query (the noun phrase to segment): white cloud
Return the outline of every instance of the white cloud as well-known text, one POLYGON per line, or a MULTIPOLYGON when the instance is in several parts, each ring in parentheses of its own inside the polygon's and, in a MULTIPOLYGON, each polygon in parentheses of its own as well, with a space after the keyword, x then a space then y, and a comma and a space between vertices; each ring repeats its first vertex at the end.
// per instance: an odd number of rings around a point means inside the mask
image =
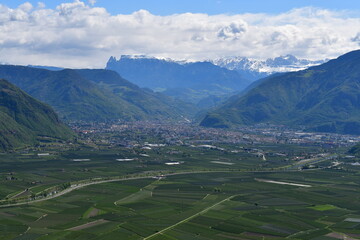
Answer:
POLYGON ((38 2, 37 6, 40 10, 41 9, 46 7, 45 3, 41 2, 38 2))
POLYGON ((26 3, 22 4, 18 7, 19 9, 24 11, 27 12, 31 11, 33 8, 32 4, 28 2, 24 2, 26 3))
POLYGON ((88 0, 89 4, 92 6, 94 6, 96 4, 96 0, 88 0))
POLYGON ((274 57, 290 53, 300 57, 315 59, 330 58, 358 48, 360 41, 360 17, 351 17, 347 12, 336 12, 323 9, 303 8, 276 15, 258 14, 218 15, 195 14, 189 13, 164 16, 156 16, 145 10, 141 10, 128 15, 111 15, 103 8, 93 7, 94 1, 83 2, 79 0, 73 2, 60 4, 56 9, 46 9, 44 4, 39 3, 35 9, 30 3, 25 3, 14 10, 0 4, 0 62, 7 62, 13 64, 25 64, 52 65, 70 67, 103 67, 110 55, 131 54, 142 54, 179 59, 190 59, 199 60, 227 56, 244 56, 256 58, 274 57))
POLYGON ((230 39, 228 38, 235 40, 239 39, 240 36, 247 31, 247 26, 246 22, 242 21, 238 21, 240 22, 235 22, 231 23, 228 25, 221 28, 218 33, 218 37, 225 39, 230 39))

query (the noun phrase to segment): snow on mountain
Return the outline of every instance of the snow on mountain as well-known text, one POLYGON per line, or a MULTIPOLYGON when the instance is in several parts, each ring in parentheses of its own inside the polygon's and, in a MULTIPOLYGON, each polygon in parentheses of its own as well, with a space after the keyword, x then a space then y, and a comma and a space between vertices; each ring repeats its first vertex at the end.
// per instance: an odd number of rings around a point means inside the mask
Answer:
MULTIPOLYGON (((289 72, 302 70, 312 66, 319 65, 326 62, 328 60, 315 60, 299 59, 294 56, 289 54, 289 55, 282 56, 274 58, 269 58, 265 60, 261 60, 244 57, 237 56, 231 57, 227 57, 211 60, 207 60, 215 65, 226 68, 230 70, 235 70, 241 74, 245 78, 252 81, 262 78, 274 73, 289 72)), ((162 60, 162 61, 175 63, 183 65, 196 62, 192 60, 175 60, 168 58, 161 58, 144 55, 121 55, 119 62, 121 59, 144 60, 162 60)), ((118 61, 114 56, 109 59, 109 63, 114 63, 118 61)))
POLYGON ((189 60, 175 60, 170 58, 158 57, 151 56, 145 55, 121 55, 118 61, 116 58, 117 57, 111 56, 108 62, 114 62, 127 59, 136 60, 162 60, 167 62, 171 62, 181 64, 193 63, 197 61, 189 60))
POLYGON ((210 61, 214 64, 231 70, 235 70, 241 73, 252 74, 254 78, 258 78, 266 76, 275 73, 282 72, 286 72, 297 71, 305 69, 309 67, 321 64, 328 60, 315 60, 317 61, 303 59, 299 59, 292 55, 287 55, 274 58, 270 58, 265 60, 260 60, 237 56, 233 57, 228 57, 212 60, 210 61))

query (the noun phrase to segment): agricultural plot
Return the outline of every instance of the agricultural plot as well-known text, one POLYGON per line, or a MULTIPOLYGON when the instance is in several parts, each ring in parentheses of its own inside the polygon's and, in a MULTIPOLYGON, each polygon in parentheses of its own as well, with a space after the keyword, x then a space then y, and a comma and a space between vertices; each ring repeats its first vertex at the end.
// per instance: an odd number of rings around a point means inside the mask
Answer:
POLYGON ((293 239, 312 239, 324 237, 331 238, 331 233, 342 233, 350 238, 360 235, 359 223, 360 209, 357 192, 350 191, 354 184, 359 184, 359 179, 347 185, 342 182, 354 178, 339 171, 327 170, 320 173, 307 173, 305 180, 302 172, 277 174, 273 173, 225 173, 187 174, 167 177, 159 180, 153 178, 120 182, 105 183, 80 189, 55 199, 23 206, 0 209, 0 224, 3 239, 13 239, 20 236, 27 239, 110 239, 114 237, 124 239, 279 239, 287 237, 293 239), (309 188, 255 181, 256 178, 275 178, 304 184, 311 182, 313 186, 309 188), (324 183, 323 179, 333 176, 331 183, 324 183))
POLYGON ((207 149, 185 146, 169 146, 153 149, 120 149, 104 150, 95 152, 87 150, 67 151, 63 153, 52 152, 47 156, 40 156, 36 154, 4 154, 0 160, 2 168, 0 172, 0 197, 10 199, 19 194, 35 194, 55 185, 83 180, 108 178, 128 175, 144 177, 147 173, 148 178, 118 181, 96 184, 77 189, 59 197, 44 201, 17 206, 0 208, 0 239, 147 239, 152 240, 163 239, 284 239, 336 239, 340 235, 355 239, 360 237, 360 223, 359 170, 347 166, 344 170, 330 169, 331 161, 321 162, 323 168, 304 171, 286 171, 287 167, 295 162, 294 157, 306 151, 313 152, 317 149, 300 147, 288 148, 286 152, 278 146, 245 146, 221 145, 216 149, 207 149), (168 166, 166 162, 181 162, 181 164, 168 166), (176 175, 167 175, 162 173, 183 173, 176 175), (116 161, 119 159, 133 159, 130 161, 116 161), (267 160, 264 161, 261 154, 265 154, 267 160))

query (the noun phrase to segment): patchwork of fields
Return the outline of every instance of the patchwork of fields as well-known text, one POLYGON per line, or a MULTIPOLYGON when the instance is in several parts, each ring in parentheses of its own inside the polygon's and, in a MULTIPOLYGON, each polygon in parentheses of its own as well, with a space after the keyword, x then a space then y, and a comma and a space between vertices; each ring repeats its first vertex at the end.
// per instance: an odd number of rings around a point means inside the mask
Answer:
MULTIPOLYGON (((5 170, 0 174, 5 178, 12 176, 14 180, 3 180, 0 190, 1 198, 10 197, 29 187, 28 192, 40 191, 52 185, 94 177, 117 176, 156 171, 203 171, 203 173, 189 173, 156 178, 150 177, 142 179, 113 182, 92 185, 75 190, 56 198, 26 205, 0 208, 0 239, 147 239, 151 240, 192 239, 312 239, 360 239, 360 197, 359 193, 360 175, 359 168, 336 169, 322 168, 305 171, 291 171, 271 169, 264 167, 268 163, 248 152, 230 154, 222 151, 189 149, 186 153, 187 158, 183 157, 185 150, 180 148, 184 152, 177 154, 166 154, 170 150, 166 148, 161 150, 145 152, 151 157, 142 158, 129 151, 125 157, 113 152, 106 152, 95 154, 87 152, 75 156, 71 153, 36 158, 32 156, 18 155, 12 160, 9 155, 2 159, 5 170), (184 165, 168 166, 162 163, 182 159, 184 165), (134 161, 116 162, 118 158, 134 158, 134 161), (234 165, 215 164, 210 161, 224 161, 234 165), (71 161, 71 159, 90 159, 90 161, 71 161), (221 170, 225 172, 205 173, 211 170, 221 170), (29 168, 30 163, 38 168, 29 168)), ((268 161, 273 161, 275 166, 281 167, 289 165, 288 161, 270 156, 268 161)), ((303 150, 291 149, 295 152, 303 150)))

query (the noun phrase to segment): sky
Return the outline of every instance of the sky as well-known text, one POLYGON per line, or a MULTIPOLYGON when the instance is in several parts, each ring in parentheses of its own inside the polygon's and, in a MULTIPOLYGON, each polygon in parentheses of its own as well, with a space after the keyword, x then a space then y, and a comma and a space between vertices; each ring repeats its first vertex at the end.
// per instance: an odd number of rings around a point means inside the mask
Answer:
POLYGON ((181 60, 204 60, 232 56, 240 56, 258 59, 274 58, 281 55, 292 54, 300 58, 317 59, 333 58, 345 53, 360 48, 360 1, 356 0, 230 0, 112 0, 63 0, 41 1, 1 0, 0 5, 0 63, 27 65, 42 65, 77 68, 103 68, 110 56, 118 57, 124 54, 137 54, 181 60))
MULTIPOLYGON (((309 6, 328 9, 329 10, 342 10, 346 9, 351 10, 360 8, 360 1, 356 0, 279 0, 102 0, 90 1, 86 0, 85 2, 93 6, 106 8, 108 12, 113 15, 120 14, 130 14, 141 9, 145 9, 153 14, 163 16, 180 13, 185 13, 189 12, 194 13, 205 13, 211 15, 228 13, 226 14, 251 13, 264 13, 277 14, 288 11, 294 8, 308 7, 309 6)), ((2 0, 1 3, 14 9, 25 2, 22 0, 2 0)), ((50 1, 41 1, 49 8, 55 8, 62 3, 68 3, 74 1, 52 0, 50 1)), ((27 1, 33 5, 36 5, 40 1, 36 0, 37 1, 27 1)))

